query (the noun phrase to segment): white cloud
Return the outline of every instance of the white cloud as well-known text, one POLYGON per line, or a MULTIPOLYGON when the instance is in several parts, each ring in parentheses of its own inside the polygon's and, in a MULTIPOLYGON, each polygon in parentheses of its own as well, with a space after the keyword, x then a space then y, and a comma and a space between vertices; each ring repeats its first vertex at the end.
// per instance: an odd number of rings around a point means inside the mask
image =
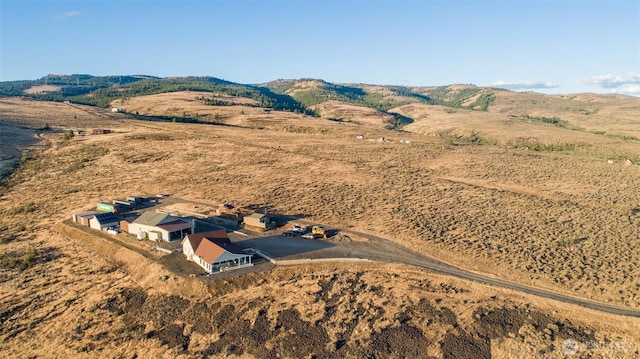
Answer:
POLYGON ((58 19, 62 19, 74 17, 78 16, 82 13, 79 11, 69 11, 57 16, 58 19))
POLYGON ((634 96, 640 96, 640 83, 638 84, 626 84, 617 88, 615 88, 611 91, 614 93, 629 95, 634 96))
POLYGON ((640 85, 640 73, 628 73, 625 75, 616 75, 608 74, 604 75, 594 76, 587 78, 579 79, 577 83, 595 85, 604 88, 615 89, 617 90, 623 87, 628 87, 625 85, 640 85))
POLYGON ((516 90, 539 89, 556 88, 559 86, 554 83, 549 83, 538 81, 530 81, 508 82, 500 80, 485 86, 497 87, 506 89, 511 90, 516 90))

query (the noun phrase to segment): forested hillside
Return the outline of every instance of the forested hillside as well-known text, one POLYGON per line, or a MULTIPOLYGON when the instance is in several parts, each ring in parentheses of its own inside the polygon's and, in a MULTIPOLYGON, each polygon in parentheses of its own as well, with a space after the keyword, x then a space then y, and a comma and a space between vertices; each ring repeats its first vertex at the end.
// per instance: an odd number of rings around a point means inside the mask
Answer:
MULTIPOLYGON (((397 117, 399 115, 388 112, 390 109, 413 103, 419 103, 475 110, 486 111, 495 98, 493 89, 482 88, 469 85, 460 85, 436 87, 379 86, 359 84, 335 84, 316 79, 278 80, 260 85, 239 84, 213 77, 175 77, 161 78, 143 75, 121 76, 96 76, 80 74, 72 75, 48 75, 36 80, 0 82, 0 96, 26 96, 41 100, 62 102, 67 101, 106 108, 115 99, 125 100, 132 97, 182 91, 198 91, 230 96, 247 98, 257 101, 255 106, 299 113, 315 114, 312 107, 328 101, 338 101, 346 104, 371 108, 397 117)), ((222 106, 232 104, 203 98, 207 105, 222 106)))
POLYGON ((49 75, 34 81, 0 82, 0 96, 28 96, 39 100, 56 101, 65 101, 102 107, 108 107, 111 101, 118 99, 126 99, 131 97, 181 91, 203 91, 232 96, 244 97, 256 100, 260 107, 296 112, 304 112, 306 108, 287 95, 274 93, 269 88, 235 83, 212 77, 181 77, 159 78, 147 76, 114 76, 98 77, 87 75, 49 75), (39 86, 48 86, 47 91, 36 91, 39 86), (36 90, 28 92, 32 87, 36 90))
POLYGON ((472 85, 457 85, 434 87, 380 86, 361 84, 334 84, 322 80, 310 79, 302 79, 298 80, 279 80, 263 84, 275 92, 289 95, 307 107, 313 106, 331 100, 344 102, 350 104, 372 108, 385 112, 393 108, 412 103, 421 103, 473 110, 486 111, 495 98, 494 89, 477 87, 472 85))

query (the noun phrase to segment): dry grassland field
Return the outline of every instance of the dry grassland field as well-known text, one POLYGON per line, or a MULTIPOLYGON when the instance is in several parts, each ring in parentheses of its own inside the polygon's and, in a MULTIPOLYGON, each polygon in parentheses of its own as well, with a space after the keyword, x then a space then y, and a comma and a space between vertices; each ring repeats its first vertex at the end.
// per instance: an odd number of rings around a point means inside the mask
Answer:
POLYGON ((325 104, 325 111, 345 111, 362 121, 342 122, 246 106, 209 106, 189 102, 197 93, 174 93, 133 98, 112 105, 142 115, 181 116, 185 111, 217 124, 194 124, 136 120, 131 116, 89 106, 0 98, 1 160, 23 153, 17 168, 2 182, 0 204, 0 357, 84 358, 105 357, 372 358, 636 358, 640 356, 640 318, 616 315, 440 274, 403 264, 377 261, 352 264, 328 263, 281 267, 203 282, 170 272, 151 256, 95 239, 89 234, 77 236, 60 224, 78 212, 92 209, 97 201, 134 194, 152 196, 158 193, 215 207, 221 203, 268 207, 272 213, 298 217, 335 228, 379 236, 412 251, 472 272, 620 308, 640 310, 640 167, 624 161, 640 159, 640 100, 628 97, 587 95, 557 96, 503 93, 486 112, 411 104, 391 110, 416 120, 399 131, 385 130, 386 117, 375 124, 373 110, 332 103, 325 104), (63 137, 70 129, 110 128, 111 134, 63 137), (523 117, 558 115, 569 123, 562 128, 523 117), (555 150, 535 150, 534 145, 555 145, 555 150))

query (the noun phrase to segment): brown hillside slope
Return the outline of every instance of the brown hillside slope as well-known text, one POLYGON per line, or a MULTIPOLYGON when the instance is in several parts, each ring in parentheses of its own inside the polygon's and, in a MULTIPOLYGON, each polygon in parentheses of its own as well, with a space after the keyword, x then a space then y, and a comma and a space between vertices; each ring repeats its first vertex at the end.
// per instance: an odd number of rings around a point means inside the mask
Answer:
POLYGON ((588 131, 603 131, 607 133, 640 137, 640 120, 638 116, 640 109, 640 98, 621 95, 575 94, 569 95, 547 95, 532 93, 521 93, 505 91, 495 91, 496 100, 489 108, 489 112, 494 113, 517 115, 526 114, 532 116, 539 116, 552 117, 556 116, 588 131))
POLYGON ((182 118, 190 118, 204 121, 231 124, 237 124, 249 116, 260 118, 265 116, 265 109, 254 107, 256 101, 248 98, 219 95, 208 92, 180 91, 152 95, 138 96, 122 100, 116 100, 111 103, 111 107, 123 108, 128 113, 152 116, 160 116, 182 118), (236 104, 233 106, 213 106, 205 104, 201 97, 223 101, 236 104))
POLYGON ((371 108, 347 104, 339 101, 327 101, 315 106, 312 106, 312 110, 322 118, 331 119, 335 119, 347 122, 353 122, 358 124, 382 128, 393 124, 395 120, 393 116, 371 108))
MULTIPOLYGON (((623 120, 616 119, 617 113, 614 105, 607 105, 601 113, 611 112, 612 117, 597 128, 601 130, 588 131, 582 126, 587 124, 583 118, 573 119, 561 110, 541 112, 543 117, 556 116, 562 119, 567 118, 567 124, 558 126, 542 122, 532 118, 539 115, 529 115, 530 118, 507 113, 485 112, 415 103, 389 110, 411 118, 416 121, 402 128, 407 131, 427 135, 432 135, 448 138, 452 136, 463 137, 475 133, 485 142, 496 143, 505 146, 531 147, 535 144, 560 145, 568 144, 579 153, 586 156, 595 156, 601 159, 610 159, 623 160, 627 158, 639 159, 637 152, 637 146, 640 139, 634 136, 635 130, 624 130, 633 127, 635 122, 629 120, 632 125, 627 125, 625 118, 635 116, 633 111, 620 111, 623 120)), ((634 99, 626 105, 633 108, 634 99)))
MULTIPOLYGON (((289 120, 277 111, 254 120, 252 128, 107 119, 97 115, 86 119, 89 128, 98 126, 113 129, 113 134, 62 139, 63 130, 80 126, 80 119, 64 111, 47 115, 56 130, 41 134, 52 143, 50 149, 25 161, 0 192, 0 225, 2 240, 0 352, 9 356, 46 356, 53 352, 65 357, 132 356, 200 357, 236 354, 248 357, 283 356, 298 357, 315 352, 319 357, 410 356, 515 357, 563 357, 562 344, 570 337, 582 344, 583 356, 600 355, 592 350, 609 350, 614 345, 587 348, 588 343, 616 343, 615 355, 632 358, 638 356, 638 319, 615 317, 395 265, 298 267, 214 282, 210 298, 187 298, 162 291, 163 281, 134 282, 130 267, 96 255, 89 246, 48 230, 51 226, 97 201, 132 194, 170 193, 176 197, 215 203, 228 202, 245 205, 266 203, 282 214, 308 214, 313 221, 382 235, 413 249, 478 272, 622 306, 637 307, 640 296, 638 264, 638 168, 598 159, 593 148, 553 153, 490 145, 450 144, 436 137, 367 128, 368 138, 387 137, 391 142, 356 140, 363 126, 316 120, 289 120)), ((0 118, 11 124, 36 127, 43 120, 19 112, 44 113, 40 103, 15 100, 0 103, 0 118)), ((597 151, 607 151, 629 141, 611 138, 612 143, 599 143, 597 151)), ((236 113, 243 120, 252 115, 236 113)))
MULTIPOLYGON (((283 213, 311 215, 319 221, 381 234, 411 248, 431 254, 464 267, 569 292, 577 291, 594 298, 637 307, 639 293, 636 242, 626 238, 637 238, 637 207, 640 200, 633 189, 638 185, 637 167, 608 162, 592 155, 586 157, 577 152, 552 153, 485 145, 450 145, 437 138, 369 129, 366 134, 372 138, 386 137, 393 142, 385 143, 355 140, 362 130, 361 126, 315 120, 290 122, 270 119, 254 123, 256 128, 233 128, 217 126, 139 122, 114 122, 113 135, 79 137, 59 144, 60 148, 45 157, 38 157, 25 164, 22 200, 12 204, 17 207, 30 201, 48 207, 48 201, 65 198, 65 191, 78 200, 77 208, 104 198, 122 196, 122 191, 147 193, 170 192, 187 199, 248 204, 269 203, 283 213), (121 180, 106 186, 103 181, 113 178, 121 180), (400 139, 412 140, 411 145, 398 143, 400 139)), ((74 201, 65 200, 55 206, 65 219, 72 213, 74 201)), ((61 135, 51 134, 51 141, 59 139, 61 135)))

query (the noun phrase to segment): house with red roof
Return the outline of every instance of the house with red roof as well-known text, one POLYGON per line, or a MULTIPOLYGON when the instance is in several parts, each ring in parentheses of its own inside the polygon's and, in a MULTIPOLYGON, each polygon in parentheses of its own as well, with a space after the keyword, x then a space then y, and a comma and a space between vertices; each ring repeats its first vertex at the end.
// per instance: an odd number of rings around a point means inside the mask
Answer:
POLYGON ((188 260, 194 262, 199 265, 208 273, 213 273, 237 267, 247 266, 251 266, 251 255, 231 243, 225 230, 211 231, 187 235, 182 242, 183 252, 188 260))

